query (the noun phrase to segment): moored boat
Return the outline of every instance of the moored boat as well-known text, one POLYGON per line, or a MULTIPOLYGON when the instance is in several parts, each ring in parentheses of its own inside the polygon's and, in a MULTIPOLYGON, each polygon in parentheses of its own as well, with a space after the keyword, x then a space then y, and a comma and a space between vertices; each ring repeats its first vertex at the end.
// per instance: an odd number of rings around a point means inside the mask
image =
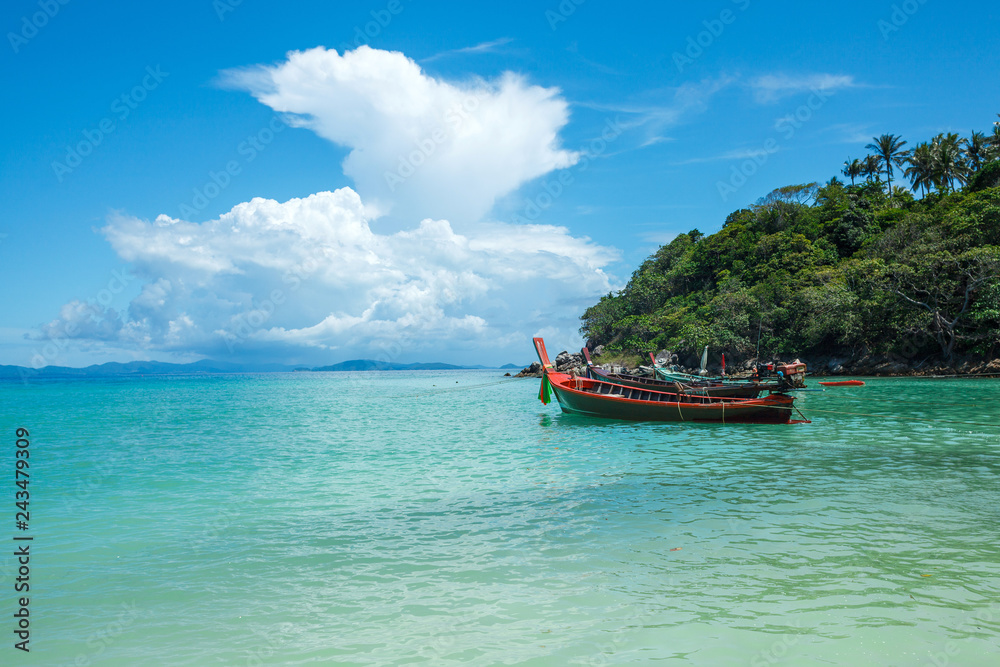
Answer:
POLYGON ((543 339, 534 337, 535 348, 543 369, 542 389, 539 396, 545 404, 549 403, 549 392, 553 393, 564 412, 607 418, 646 421, 684 421, 730 423, 790 423, 795 399, 783 393, 774 393, 762 398, 739 398, 689 394, 675 388, 671 391, 628 386, 556 371, 547 354, 543 339))
POLYGON ((756 398, 762 393, 778 389, 777 383, 763 383, 748 381, 723 383, 709 381, 702 379, 684 381, 677 379, 669 380, 611 372, 594 365, 587 348, 582 348, 587 365, 588 378, 621 385, 669 392, 673 391, 693 395, 745 398, 756 398))
MULTIPOLYGON (((725 358, 723 354, 723 376, 694 375, 680 372, 673 367, 665 368, 658 363, 654 355, 650 353, 650 358, 655 372, 658 378, 668 381, 675 381, 690 384, 694 386, 711 385, 741 385, 750 381, 759 383, 763 381, 769 384, 773 381, 784 388, 802 387, 807 368, 805 364, 799 361, 783 364, 770 363, 757 365, 750 380, 727 377, 725 373, 725 358)), ((702 359, 702 371, 704 374, 708 348, 706 347, 702 359)))
POLYGON ((819 382, 820 385, 827 386, 863 386, 866 384, 862 381, 856 380, 848 380, 846 381, 835 381, 819 382))

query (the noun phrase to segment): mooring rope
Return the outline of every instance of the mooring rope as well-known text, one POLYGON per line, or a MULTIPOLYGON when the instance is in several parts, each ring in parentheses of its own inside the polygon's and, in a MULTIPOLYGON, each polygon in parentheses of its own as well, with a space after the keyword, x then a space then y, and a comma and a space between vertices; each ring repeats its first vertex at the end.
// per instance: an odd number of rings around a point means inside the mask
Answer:
POLYGON ((793 405, 794 408, 806 423, 812 423, 812 421, 807 418, 798 407, 793 405))
MULTIPOLYGON (((1000 373, 977 373, 973 374, 928 375, 911 375, 889 376, 846 376, 853 377, 863 378, 865 382, 873 380, 923 379, 943 379, 966 378, 983 377, 1000 378, 1000 373)), ((837 376, 808 375, 807 377, 811 379, 828 378, 834 381, 837 376)))
POLYGON ((810 412, 815 412, 846 415, 873 417, 885 419, 890 419, 906 421, 915 421, 941 423, 959 425, 992 427, 996 428, 1000 427, 1000 423, 986 423, 936 419, 894 415, 888 415, 869 413, 862 413, 819 409, 810 407, 810 412))
POLYGON ((901 403, 911 405, 938 406, 955 407, 976 407, 976 403, 971 401, 964 403, 921 402, 904 399, 875 398, 863 397, 852 397, 846 396, 842 399, 857 402, 884 402, 901 403))

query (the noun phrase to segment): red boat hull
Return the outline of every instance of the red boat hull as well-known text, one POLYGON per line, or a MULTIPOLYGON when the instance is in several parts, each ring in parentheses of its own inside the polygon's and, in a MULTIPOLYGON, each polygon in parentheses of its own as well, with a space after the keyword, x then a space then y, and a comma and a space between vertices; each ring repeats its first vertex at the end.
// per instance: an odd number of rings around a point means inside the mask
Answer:
POLYGON ((866 384, 862 381, 852 380, 850 381, 839 381, 823 382, 819 382, 820 385, 827 386, 863 386, 866 384))
POLYGON ((689 394, 628 386, 557 372, 547 354, 543 339, 535 337, 534 344, 543 369, 544 380, 540 398, 547 403, 546 379, 564 412, 604 418, 645 421, 743 423, 790 423, 794 399, 784 394, 772 394, 764 398, 742 399, 689 394))
POLYGON ((688 396, 629 387, 583 378, 577 378, 561 373, 547 372, 555 396, 564 412, 606 418, 642 421, 744 423, 787 423, 791 420, 794 398, 778 394, 756 399, 740 399, 688 396))

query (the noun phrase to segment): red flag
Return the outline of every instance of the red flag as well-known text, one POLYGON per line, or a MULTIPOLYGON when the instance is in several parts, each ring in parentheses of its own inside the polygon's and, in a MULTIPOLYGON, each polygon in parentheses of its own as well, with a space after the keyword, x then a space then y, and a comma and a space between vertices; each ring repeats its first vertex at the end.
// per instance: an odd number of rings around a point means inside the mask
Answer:
POLYGON ((722 374, 724 377, 725 373, 725 357, 723 352, 722 357, 722 374))

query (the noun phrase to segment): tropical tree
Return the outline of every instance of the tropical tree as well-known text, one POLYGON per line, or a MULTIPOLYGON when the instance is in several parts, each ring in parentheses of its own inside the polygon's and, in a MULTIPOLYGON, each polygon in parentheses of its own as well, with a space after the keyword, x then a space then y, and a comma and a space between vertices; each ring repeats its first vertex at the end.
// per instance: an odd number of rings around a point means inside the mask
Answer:
POLYGON ((922 197, 929 192, 936 184, 935 161, 931 145, 925 142, 918 145, 911 152, 907 159, 908 166, 905 170, 905 175, 911 182, 913 191, 920 189, 922 197))
POLYGON ((906 188, 899 186, 893 186, 892 191, 889 198, 894 207, 900 207, 908 203, 913 201, 913 196, 908 188, 906 188))
POLYGON ((978 171, 984 162, 988 161, 988 157, 989 141, 985 134, 977 131, 973 131, 969 138, 961 140, 965 147, 965 156, 968 161, 968 165, 974 173, 978 171))
POLYGON ((991 160, 1000 158, 1000 122, 995 122, 992 135, 988 139, 989 146, 988 157, 991 160))
POLYGON ((843 175, 851 179, 852 186, 855 185, 855 179, 864 174, 864 166, 861 160, 848 158, 845 162, 842 171, 843 175))
POLYGON ((944 248, 937 248, 926 254, 918 254, 903 263, 889 265, 885 273, 876 279, 901 299, 903 303, 924 313, 926 330, 935 338, 945 359, 952 360, 956 343, 964 336, 960 325, 969 313, 978 291, 994 282, 1000 268, 1000 252, 995 246, 984 246, 956 253, 944 248))
POLYGON ((903 148, 907 142, 897 135, 884 134, 879 137, 873 137, 873 143, 867 145, 866 149, 873 151, 878 159, 886 168, 888 193, 892 192, 893 165, 901 168, 907 155, 903 148))
POLYGON ((954 133, 940 134, 932 140, 932 152, 934 159, 936 182, 937 186, 946 192, 953 191, 955 181, 962 185, 967 182, 969 171, 961 145, 961 141, 958 134, 954 133))
POLYGON ((862 164, 862 173, 869 181, 873 180, 877 183, 880 183, 881 161, 876 155, 867 155, 862 164))

